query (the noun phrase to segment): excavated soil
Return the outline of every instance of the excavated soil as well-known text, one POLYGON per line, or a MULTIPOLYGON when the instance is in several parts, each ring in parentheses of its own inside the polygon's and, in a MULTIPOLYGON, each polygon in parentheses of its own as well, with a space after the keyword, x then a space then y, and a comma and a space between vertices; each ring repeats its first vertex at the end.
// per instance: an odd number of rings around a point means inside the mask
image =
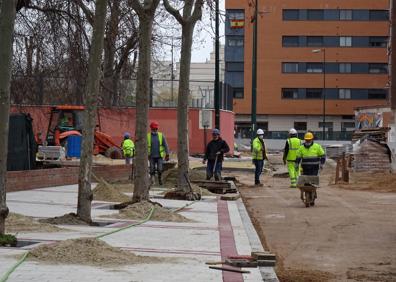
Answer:
MULTIPOLYGON (((93 191, 93 194, 94 200, 102 201, 115 202, 125 202, 131 199, 129 197, 121 192, 116 186, 121 186, 121 184, 119 185, 115 185, 104 182, 102 182, 97 185, 93 191)), ((122 184, 123 187, 126 184, 122 184)))
MULTIPOLYGON (((150 212, 153 205, 152 203, 145 201, 140 202, 132 204, 123 209, 120 210, 118 214, 113 214, 104 217, 108 217, 121 219, 142 220, 146 218, 150 212)), ((156 221, 179 222, 192 222, 189 219, 179 214, 173 212, 165 208, 155 205, 155 209, 153 214, 150 220, 156 221)))
MULTIPOLYGON (((191 184, 193 192, 200 194, 202 196, 216 196, 219 194, 215 194, 211 192, 206 189, 200 187, 194 184, 191 184)), ((164 195, 167 193, 173 191, 177 191, 174 189, 170 189, 165 191, 164 191, 159 194, 164 195)))
POLYGON ((286 268, 288 269, 284 269, 280 270, 278 268, 276 272, 280 282, 325 282, 329 281, 334 278, 334 275, 328 272, 321 271, 317 270, 312 270, 298 269, 286 268))
MULTIPOLYGON (((177 183, 177 178, 178 170, 177 168, 173 168, 168 170, 163 173, 163 181, 165 185, 165 186, 174 187, 177 183)), ((190 181, 199 180, 204 180, 206 179, 206 175, 205 171, 197 170, 190 170, 188 175, 190 181)))
POLYGON ((371 191, 380 192, 396 192, 396 174, 386 173, 375 173, 351 172, 350 175, 350 180, 348 184, 336 184, 335 187, 344 189, 353 190, 371 191))
POLYGON ((155 257, 150 257, 138 256, 130 252, 124 251, 118 248, 113 247, 102 241, 94 238, 81 238, 77 239, 71 239, 48 245, 43 245, 33 249, 27 257, 33 260, 54 264, 66 264, 89 265, 105 267, 120 265, 151 263, 161 263, 162 259, 155 257))
POLYGON ((13 232, 11 233, 18 232, 57 232, 62 230, 62 229, 56 226, 46 223, 41 223, 37 221, 33 218, 28 216, 26 216, 19 214, 14 213, 10 213, 6 219, 6 232, 13 232))
POLYGON ((50 218, 42 219, 39 220, 40 223, 46 223, 58 225, 58 224, 61 225, 88 225, 88 223, 79 218, 75 213, 70 213, 59 217, 50 218))

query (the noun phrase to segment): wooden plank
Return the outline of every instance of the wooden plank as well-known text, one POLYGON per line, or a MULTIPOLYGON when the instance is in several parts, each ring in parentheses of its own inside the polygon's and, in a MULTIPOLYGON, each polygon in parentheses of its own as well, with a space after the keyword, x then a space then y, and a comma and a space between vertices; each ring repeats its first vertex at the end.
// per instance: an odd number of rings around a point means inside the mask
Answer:
POLYGON ((246 259, 226 259, 225 262, 225 264, 236 267, 247 267, 256 268, 258 265, 258 263, 259 262, 246 259))

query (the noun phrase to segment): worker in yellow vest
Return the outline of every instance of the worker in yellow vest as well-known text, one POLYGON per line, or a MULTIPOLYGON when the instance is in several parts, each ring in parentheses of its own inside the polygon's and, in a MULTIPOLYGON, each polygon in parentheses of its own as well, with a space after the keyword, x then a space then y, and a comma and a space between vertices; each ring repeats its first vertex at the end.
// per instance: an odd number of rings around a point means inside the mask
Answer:
POLYGON ((162 132, 158 132, 159 126, 158 122, 152 121, 150 125, 151 132, 147 134, 148 153, 149 157, 150 165, 150 175, 153 183, 156 171, 158 175, 158 184, 162 186, 162 179, 161 177, 163 169, 163 162, 164 158, 167 162, 169 159, 169 154, 167 142, 165 137, 162 132))
POLYGON ((252 145, 252 159, 253 163, 255 166, 255 185, 257 186, 261 186, 260 177, 264 167, 264 161, 269 159, 268 158, 266 152, 266 148, 264 142, 264 130, 260 129, 258 129, 256 138, 253 140, 252 145))
POLYGON ((302 171, 301 175, 308 175, 313 176, 318 175, 319 169, 322 168, 326 160, 326 154, 322 146, 318 143, 314 143, 314 137, 311 132, 307 132, 304 137, 304 143, 297 152, 296 161, 296 168, 301 162, 302 171))
POLYGON ((122 143, 122 147, 123 153, 125 159, 125 163, 127 164, 131 164, 133 158, 135 153, 135 147, 134 143, 131 139, 130 137, 130 133, 126 132, 125 134, 124 132, 124 139, 122 143))
POLYGON ((301 141, 298 137, 298 133, 297 133, 296 129, 292 128, 289 131, 289 137, 286 141, 286 143, 284 148, 283 159, 283 163, 288 166, 287 167, 291 184, 290 185, 291 188, 296 188, 297 186, 297 179, 299 175, 299 168, 296 164, 297 153, 301 145, 301 141))

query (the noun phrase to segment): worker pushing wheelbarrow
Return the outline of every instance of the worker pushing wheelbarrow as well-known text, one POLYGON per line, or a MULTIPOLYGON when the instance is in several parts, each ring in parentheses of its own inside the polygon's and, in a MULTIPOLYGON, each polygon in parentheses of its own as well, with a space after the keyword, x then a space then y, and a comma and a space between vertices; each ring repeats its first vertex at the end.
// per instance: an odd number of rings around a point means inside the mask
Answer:
POLYGON ((304 143, 297 152, 296 166, 299 168, 301 163, 301 170, 302 172, 297 181, 297 186, 301 192, 301 198, 304 203, 306 207, 315 206, 315 199, 317 199, 317 189, 319 186, 319 171, 323 166, 326 160, 325 152, 322 147, 319 143, 314 143, 314 137, 311 132, 307 132, 304 137, 304 143))

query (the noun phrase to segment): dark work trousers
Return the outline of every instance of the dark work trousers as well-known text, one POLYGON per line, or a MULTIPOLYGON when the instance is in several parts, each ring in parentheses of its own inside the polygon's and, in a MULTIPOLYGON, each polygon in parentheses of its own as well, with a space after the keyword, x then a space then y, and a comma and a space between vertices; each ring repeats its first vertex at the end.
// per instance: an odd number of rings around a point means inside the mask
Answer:
POLYGON ((217 160, 216 167, 214 168, 216 160, 208 160, 207 163, 206 176, 207 174, 207 180, 210 180, 213 176, 213 170, 214 172, 214 177, 216 181, 220 181, 221 179, 222 162, 217 160))
POLYGON ((262 172, 264 165, 264 160, 253 160, 253 162, 255 166, 255 184, 259 184, 260 182, 260 176, 262 172))
POLYGON ((156 158, 150 158, 150 175, 154 177, 156 170, 158 174, 158 181, 160 185, 162 185, 162 181, 161 176, 163 169, 163 159, 160 157, 156 158))

